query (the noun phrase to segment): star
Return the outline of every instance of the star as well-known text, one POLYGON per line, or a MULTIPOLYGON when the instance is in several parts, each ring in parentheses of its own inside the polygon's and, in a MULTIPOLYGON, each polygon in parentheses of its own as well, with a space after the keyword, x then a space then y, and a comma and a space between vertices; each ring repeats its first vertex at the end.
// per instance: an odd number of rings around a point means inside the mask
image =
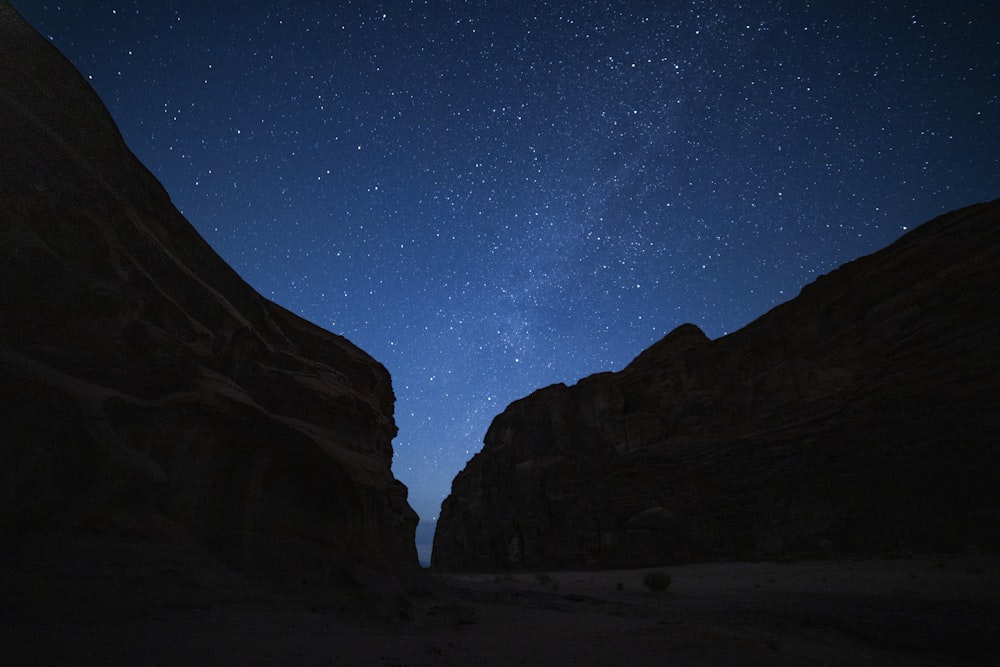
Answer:
POLYGON ((856 10, 814 4, 785 14, 769 3, 741 7, 725 2, 608 4, 551 1, 521 12, 508 3, 484 5, 401 3, 374 12, 345 3, 296 3, 277 14, 272 3, 254 1, 112 8, 14 0, 15 7, 77 65, 109 107, 130 147, 166 187, 176 205, 207 240, 251 285, 282 305, 352 340, 389 368, 397 396, 394 471, 410 489, 410 502, 426 522, 433 520, 457 470, 478 450, 490 422, 506 405, 539 387, 621 367, 681 322, 694 322, 712 338, 736 330, 838 265, 885 246, 914 225, 949 210, 996 197, 1000 174, 1000 116, 995 77, 1000 68, 1000 9, 993 2, 937 3, 906 1, 856 10))

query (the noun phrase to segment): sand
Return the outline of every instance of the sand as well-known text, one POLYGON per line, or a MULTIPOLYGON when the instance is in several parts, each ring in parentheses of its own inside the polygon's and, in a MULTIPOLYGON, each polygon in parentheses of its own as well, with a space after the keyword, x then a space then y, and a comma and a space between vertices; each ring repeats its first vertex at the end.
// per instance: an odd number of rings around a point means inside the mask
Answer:
POLYGON ((135 543, 126 551, 96 536, 82 543, 49 538, 0 553, 0 589, 5 603, 0 614, 0 658, 5 665, 687 665, 925 665, 1000 664, 1000 557, 992 555, 924 556, 884 560, 840 560, 788 563, 723 563, 663 567, 673 580, 666 591, 652 594, 641 582, 648 569, 610 572, 557 572, 477 575, 419 575, 400 581, 366 574, 336 593, 253 582, 187 550, 135 543))

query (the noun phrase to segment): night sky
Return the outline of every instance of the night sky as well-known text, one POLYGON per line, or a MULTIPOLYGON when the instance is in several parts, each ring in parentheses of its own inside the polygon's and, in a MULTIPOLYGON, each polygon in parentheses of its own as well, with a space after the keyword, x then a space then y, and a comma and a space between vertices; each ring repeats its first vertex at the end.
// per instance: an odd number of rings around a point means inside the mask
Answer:
MULTIPOLYGON (((176 205, 229 264, 263 295, 358 344, 390 369, 397 398, 394 472, 410 489, 410 502, 426 523, 434 521, 453 477, 479 448, 491 419, 513 401, 542 386, 620 368, 674 327, 692 321, 714 338, 734 331, 846 261, 882 248, 913 226, 949 210, 1000 196, 1000 2, 895 2, 447 2, 443 1, 329 2, 138 2, 12 0, 15 7, 80 69, 110 109, 130 147, 166 187, 176 205)), ((429 523, 417 541, 426 561, 429 523)))

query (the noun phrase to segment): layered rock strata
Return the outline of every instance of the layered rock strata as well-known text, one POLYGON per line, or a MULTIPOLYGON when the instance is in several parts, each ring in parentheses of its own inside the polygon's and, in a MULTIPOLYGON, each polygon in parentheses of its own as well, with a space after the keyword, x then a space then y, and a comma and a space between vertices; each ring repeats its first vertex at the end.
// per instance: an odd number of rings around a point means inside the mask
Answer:
POLYGON ((171 203, 163 188, 129 151, 105 107, 72 65, 4 1, 0 2, 0 508, 0 529, 8 543, 42 530, 176 534, 190 538, 229 565, 273 577, 321 582, 359 568, 381 570, 417 567, 414 534, 417 518, 406 500, 406 488, 391 475, 394 397, 387 369, 349 341, 313 325, 256 293, 209 247, 171 203))
POLYGON ((851 262, 805 287, 799 295, 731 335, 711 341, 694 325, 681 326, 641 354, 621 372, 596 374, 571 387, 552 385, 514 403, 493 421, 482 449, 457 476, 441 510, 431 563, 441 569, 632 567, 670 562, 1000 548, 1000 364, 1000 201, 955 211, 922 225, 882 251, 851 262))

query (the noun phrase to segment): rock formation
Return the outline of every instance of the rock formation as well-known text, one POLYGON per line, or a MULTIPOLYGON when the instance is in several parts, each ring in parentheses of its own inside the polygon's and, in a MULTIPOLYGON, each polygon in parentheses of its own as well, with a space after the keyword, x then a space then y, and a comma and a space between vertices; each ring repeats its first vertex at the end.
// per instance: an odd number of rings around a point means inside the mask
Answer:
POLYGON ((882 251, 851 262, 805 287, 797 298, 775 308, 741 330, 713 342, 692 324, 679 327, 618 372, 593 375, 572 386, 552 385, 512 404, 491 423, 483 448, 457 477, 440 513, 431 563, 441 569, 628 567, 687 561, 978 549, 1000 550, 1000 293, 1000 200, 953 212, 922 225, 882 251))
POLYGON ((128 150, 107 110, 71 64, 28 25, 5 0, 0 2, 0 534, 7 545, 41 531, 142 534, 151 539, 175 534, 190 539, 231 567, 272 577, 322 582, 352 571, 385 571, 418 566, 413 535, 418 518, 406 502, 407 489, 391 475, 394 397, 387 369, 347 340, 319 328, 261 297, 221 260, 173 206, 162 187, 128 150))

